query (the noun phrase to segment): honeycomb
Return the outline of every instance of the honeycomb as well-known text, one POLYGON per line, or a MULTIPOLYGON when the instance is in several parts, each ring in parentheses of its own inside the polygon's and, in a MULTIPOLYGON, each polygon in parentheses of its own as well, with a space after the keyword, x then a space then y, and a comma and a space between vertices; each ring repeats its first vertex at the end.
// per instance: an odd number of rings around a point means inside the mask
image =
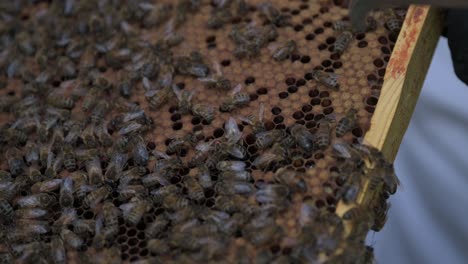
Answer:
POLYGON ((216 263, 372 263, 372 248, 363 242, 369 230, 379 231, 385 222, 388 195, 395 192, 393 168, 375 149, 361 145, 379 98, 386 67, 405 16, 405 10, 372 12, 367 32, 353 32, 349 45, 340 54, 337 50, 342 32, 335 27, 340 22, 347 26, 348 11, 340 1, 199 1, 195 0, 165 1, 78 1, 18 1, 1 3, 0 103, 1 113, 0 147, 5 157, 1 165, 0 194, 1 234, 0 259, 5 263, 189 263, 205 261, 216 263), (296 47, 277 60, 272 57, 292 39, 296 47), (342 216, 335 213, 340 200, 353 207, 342 216), (332 87, 327 81, 316 77, 320 74, 337 77, 338 85, 332 87), (242 93, 247 103, 228 104, 242 93), (345 122, 349 122, 341 136, 335 136, 345 122), (370 193, 359 194, 366 181, 370 193), (221 87, 221 79, 228 80, 228 89, 221 87), (234 108, 227 112, 222 106, 226 103, 234 108), (353 123, 348 116, 353 110, 356 117, 353 123), (237 41, 236 33, 249 40, 237 41), (258 142, 272 140, 266 147, 258 142))

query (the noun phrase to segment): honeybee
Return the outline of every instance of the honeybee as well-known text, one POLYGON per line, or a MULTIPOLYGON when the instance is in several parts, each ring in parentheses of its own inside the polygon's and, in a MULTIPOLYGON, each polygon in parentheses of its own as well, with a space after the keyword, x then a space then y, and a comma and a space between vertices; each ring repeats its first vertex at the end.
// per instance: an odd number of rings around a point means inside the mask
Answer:
POLYGON ((353 33, 349 31, 343 31, 343 32, 339 34, 333 46, 333 51, 339 54, 342 54, 347 48, 353 39, 354 37, 353 33))
POLYGON ((110 161, 106 169, 105 175, 104 176, 106 180, 112 181, 116 181, 122 172, 127 163, 128 159, 128 155, 125 153, 117 152, 113 151, 110 156, 110 161))
POLYGON ((108 188, 105 187, 101 187, 97 189, 92 191, 88 194, 86 196, 83 201, 83 205, 86 207, 91 208, 95 208, 101 201, 105 200, 108 195, 110 194, 108 188))
POLYGON ((149 158, 149 154, 144 140, 143 137, 142 137, 138 135, 138 136, 133 137, 130 142, 133 148, 132 155, 133 153, 133 159, 136 165, 141 166, 146 166, 148 162, 149 158))
POLYGON ((170 17, 172 9, 173 8, 171 4, 156 4, 156 5, 148 3, 145 3, 142 5, 144 10, 149 12, 143 17, 142 24, 147 28, 155 27, 160 25, 170 17))
POLYGON ((277 142, 269 149, 268 149, 257 157, 255 159, 252 163, 256 168, 265 171, 271 168, 272 166, 277 165, 285 160, 286 160, 288 152, 286 148, 279 143, 277 142))
POLYGON ((1 199, 0 202, 0 214, 4 217, 8 219, 12 217, 13 215, 13 209, 9 202, 5 200, 1 199))
POLYGON ((242 161, 236 161, 231 160, 227 161, 220 161, 216 166, 216 168, 220 171, 244 171, 246 166, 246 163, 242 161))
POLYGON ((218 176, 220 179, 238 181, 242 181, 249 182, 252 178, 252 176, 250 172, 244 170, 240 171, 236 171, 228 170, 229 171, 224 171, 220 172, 218 176))
POLYGON ((237 211, 238 210, 236 204, 230 196, 222 195, 218 195, 215 200, 215 204, 216 208, 225 212, 231 214, 237 211))
POLYGON ((272 55, 273 59, 277 61, 283 61, 290 57, 292 53, 296 50, 297 46, 296 42, 294 40, 290 40, 286 42, 281 46, 275 50, 274 51, 272 55))
POLYGON ((38 182, 32 185, 31 188, 31 192, 34 193, 42 193, 51 192, 55 190, 59 189, 60 186, 62 182, 62 179, 49 179, 51 180, 47 180, 40 182, 38 182))
POLYGON ((356 126, 357 122, 357 110, 355 109, 350 109, 346 115, 338 121, 337 125, 336 126, 336 137, 341 137, 345 135, 346 133, 350 131, 356 126))
POLYGON ((63 153, 64 159, 63 163, 65 168, 70 172, 74 171, 76 168, 76 161, 74 151, 72 146, 67 144, 63 146, 63 153))
POLYGON ((131 202, 124 204, 123 204, 118 207, 122 210, 123 214, 123 218, 129 223, 133 225, 137 225, 140 221, 145 213, 149 211, 151 208, 151 204, 146 200, 141 200, 133 198, 132 198, 131 202))
POLYGON ((74 106, 74 100, 71 98, 65 97, 62 95, 60 96, 52 94, 49 94, 49 95, 46 100, 46 101, 48 104, 58 108, 72 109, 74 106))
POLYGON ((186 177, 184 181, 184 186, 186 187, 188 194, 188 196, 189 198, 194 200, 199 201, 203 200, 205 197, 203 188, 197 180, 196 180, 192 177, 186 177))
POLYGON ((325 119, 320 121, 319 126, 319 127, 316 133, 314 142, 315 144, 317 149, 326 149, 330 144, 331 138, 330 140, 331 127, 331 123, 334 121, 330 119, 325 119))
POLYGON ((230 95, 226 100, 222 102, 219 109, 223 112, 230 112, 239 107, 245 106, 249 104, 250 100, 250 97, 248 93, 242 92, 241 93, 242 86, 243 85, 239 84, 233 88, 233 90, 230 95))
POLYGON ((212 182, 210 171, 206 165, 202 164, 201 163, 198 167, 198 171, 197 175, 198 181, 203 188, 209 188, 213 187, 213 180, 212 182))
POLYGON ((351 31, 352 29, 352 25, 350 21, 344 20, 338 20, 340 21, 335 21, 332 26, 333 30, 338 31, 351 31))
POLYGON ((63 242, 63 241, 59 236, 55 235, 53 236, 52 236, 50 244, 51 256, 54 263, 65 263, 67 262, 67 258, 65 248, 63 242))
POLYGON ((392 9, 388 9, 385 13, 385 25, 391 32, 395 32, 398 33, 401 29, 403 22, 403 21, 396 16, 394 10, 392 9))
POLYGON ((260 103, 258 117, 257 117, 254 115, 250 115, 246 117, 240 116, 241 117, 237 117, 242 121, 252 126, 252 129, 255 134, 266 131, 264 121, 263 122, 264 117, 264 107, 265 109, 264 103, 260 103))
POLYGON ((192 99, 195 93, 192 91, 182 90, 176 85, 172 85, 173 92, 174 92, 178 100, 178 111, 183 115, 189 113, 192 107, 192 99))
POLYGON ((73 208, 64 208, 57 220, 55 220, 53 224, 55 228, 56 227, 62 227, 70 224, 77 219, 78 219, 78 216, 76 210, 73 208))
POLYGON ((263 203, 284 204, 287 200, 288 195, 289 197, 290 192, 289 188, 287 186, 280 184, 269 184, 256 191, 255 197, 258 202, 263 203))
POLYGON ((62 229, 61 233, 60 231, 60 236, 65 243, 71 247, 75 249, 79 249, 83 244, 84 243, 83 239, 71 231, 67 229, 62 229))
POLYGON ((167 152, 170 153, 179 153, 186 147, 188 142, 187 137, 182 137, 184 138, 173 138, 167 146, 167 152))
POLYGON ((357 198, 360 190, 360 186, 356 184, 352 184, 345 189, 343 193, 343 201, 346 203, 351 203, 355 201, 356 201, 357 198))
POLYGON ((98 143, 98 142, 95 135, 95 125, 91 124, 90 124, 83 130, 82 131, 80 137, 86 146, 90 148, 94 148, 97 147, 98 143))
POLYGON ((80 136, 82 132, 82 129, 83 127, 81 122, 74 122, 71 126, 70 130, 67 135, 64 139, 64 144, 69 145, 74 145, 80 136))
POLYGON ((151 253, 159 255, 164 255, 169 253, 170 251, 169 245, 164 240, 158 239, 149 239, 147 245, 148 249, 151 253))
POLYGON ((293 190, 295 190, 303 192, 307 191, 307 186, 302 175, 296 171, 284 168, 279 168, 275 173, 273 177, 274 180, 279 183, 287 186, 293 190))
POLYGON ((316 82, 327 87, 328 88, 335 90, 339 90, 338 76, 335 73, 327 72, 319 70, 313 70, 312 72, 312 76, 316 82))
MULTIPOLYGON (((189 206, 190 205, 190 201, 179 194, 175 193, 170 193, 166 195, 165 195, 163 199, 163 204, 162 202, 163 207, 167 209, 180 210, 189 206)), ((155 198, 154 196, 153 199, 155 198)))
POLYGON ((141 180, 143 185, 147 188, 151 188, 157 186, 157 185, 166 186, 170 184, 169 180, 164 174, 156 173, 150 173, 152 174, 145 175, 141 180))
POLYGON ((387 220, 387 213, 390 207, 390 205, 384 198, 380 197, 377 202, 376 207, 375 205, 373 210, 375 217, 373 224, 371 228, 374 231, 380 231, 384 226, 387 220))
POLYGON ((68 207, 72 206, 74 201, 73 192, 73 181, 71 177, 67 177, 62 180, 60 188, 60 195, 59 202, 62 208, 68 207))
POLYGON ((102 212, 104 220, 106 226, 118 226, 118 218, 120 215, 120 211, 112 202, 106 201, 105 203, 104 201, 102 208, 102 212))
POLYGON ((291 17, 283 14, 270 3, 264 3, 259 6, 260 12, 265 18, 267 21, 279 27, 283 27, 289 25, 290 23, 289 19, 291 17))
POLYGON ((32 235, 43 234, 50 232, 51 228, 48 221, 44 220, 26 219, 16 219, 15 224, 16 222, 16 227, 23 232, 24 232, 28 233, 32 235))
POLYGON ((104 178, 102 173, 102 169, 100 160, 98 156, 92 156, 86 160, 85 165, 88 176, 88 177, 90 184, 99 184, 103 182, 104 178))
POLYGON ((259 246, 266 245, 267 243, 271 243, 272 241, 276 241, 278 238, 282 236, 283 232, 282 228, 276 224, 272 224, 272 225, 265 226, 259 229, 254 231, 246 232, 246 237, 253 245, 258 247, 259 246))
POLYGON ((213 120, 215 116, 215 110, 212 106, 208 105, 200 104, 195 104, 194 106, 193 104, 192 111, 193 115, 197 116, 204 119, 205 120, 209 123, 211 123, 213 120))
POLYGON ((157 110, 165 104, 166 104, 171 97, 173 92, 170 86, 165 86, 158 90, 154 89, 150 90, 145 93, 145 97, 149 104, 151 110, 157 110))
POLYGON ((74 221, 73 222, 73 231, 77 234, 94 234, 95 228, 95 224, 96 224, 94 219, 78 219, 74 221))
POLYGON ((291 135, 299 146, 304 150, 309 152, 313 150, 314 137, 310 131, 304 126, 299 124, 295 124, 290 127, 290 131, 291 135))
POLYGON ((158 215, 155 220, 151 223, 149 223, 145 231, 145 234, 150 238, 155 238, 159 236, 165 229, 169 224, 169 220, 167 218, 163 213, 162 215, 158 215))
POLYGON ((188 75, 193 76, 199 78, 203 78, 207 77, 210 71, 209 67, 205 64, 203 62, 202 57, 200 53, 195 51, 191 53, 189 57, 180 57, 176 59, 175 64, 176 71, 183 75, 188 75))
POLYGON ((213 63, 214 67, 214 73, 212 77, 203 78, 199 78, 199 80, 203 82, 207 88, 211 89, 215 89, 223 91, 223 90, 226 91, 231 89, 231 81, 224 77, 224 76, 222 72, 220 64, 216 62, 213 63))
POLYGON ((235 181, 225 180, 221 181, 219 181, 215 184, 214 188, 216 192, 221 193, 228 195, 233 195, 237 194, 244 195, 248 195, 252 193, 255 189, 255 187, 251 183, 235 181))
POLYGON ((22 173, 25 167, 22 154, 17 148, 13 147, 8 149, 5 154, 9 167, 10 173, 14 176, 18 175, 22 173))
POLYGON ((94 131, 96 136, 98 140, 102 145, 103 146, 108 147, 112 145, 113 141, 111 136, 108 132, 106 124, 103 122, 99 123, 101 124, 97 124, 94 131))
POLYGON ((257 133, 256 136, 255 146, 259 149, 265 149, 271 146, 276 142, 283 138, 285 136, 285 132, 282 130, 275 130, 277 129, 273 130, 262 132, 257 133))
POLYGON ((45 193, 37 193, 39 194, 35 194, 21 197, 16 202, 16 203, 20 208, 27 207, 37 207, 48 208, 52 206, 57 201, 55 197, 52 195, 45 193))

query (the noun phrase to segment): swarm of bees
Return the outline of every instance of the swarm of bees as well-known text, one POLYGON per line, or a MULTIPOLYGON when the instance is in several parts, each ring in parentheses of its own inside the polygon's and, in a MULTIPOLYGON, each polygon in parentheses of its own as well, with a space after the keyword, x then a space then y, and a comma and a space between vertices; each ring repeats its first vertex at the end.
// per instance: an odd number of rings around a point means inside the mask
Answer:
MULTIPOLYGON (((207 31, 217 31, 233 44, 232 60, 254 60, 266 52, 273 65, 288 63, 300 50, 299 41, 281 39, 281 32, 294 26, 290 14, 271 3, 241 0, 186 0, 159 2, 146 0, 126 1, 99 0, 33 1, 5 1, 0 4, 0 104, 0 150, 4 156, 0 171, 0 263, 200 263, 373 263, 373 250, 363 242, 369 230, 379 231, 385 224, 389 195, 394 194, 399 183, 392 167, 376 149, 348 139, 354 129, 359 128, 359 110, 351 108, 341 117, 330 115, 317 120, 317 127, 312 129, 299 122, 275 128, 265 117, 265 102, 247 116, 239 113, 255 101, 243 83, 237 83, 224 74, 218 61, 197 49, 179 54, 175 49, 185 43, 187 36, 180 32, 201 10, 209 10, 209 17, 203 21, 207 31), (341 201, 352 208, 340 216, 311 194, 311 180, 319 177, 304 169, 297 169, 293 165, 314 154, 327 155, 334 165, 330 172, 330 181, 336 182, 337 188, 323 187, 330 200, 341 201), (224 121, 221 135, 211 138, 198 129, 183 135, 175 134, 168 137, 164 151, 150 141, 152 135, 162 133, 160 114, 172 105, 181 118, 199 119, 207 127, 221 117, 224 121), (223 95, 217 106, 199 99, 198 94, 207 92, 214 96, 223 95), (174 80, 179 77, 194 79, 200 86, 190 90, 174 80), (255 11, 261 23, 247 19, 255 11), (149 40, 147 33, 159 32, 149 40), (277 47, 267 52, 270 43, 277 47), (293 216, 285 223, 284 215, 293 216), (13 88, 16 93, 5 93, 13 88)), ((330 50, 339 56, 346 53, 357 35, 346 21, 337 21, 331 26, 336 39, 330 50)), ((339 73, 311 67, 311 81, 322 91, 338 93, 341 87, 339 73)), ((385 26, 393 33, 398 32, 402 23, 401 13, 387 12, 385 26)), ((377 21, 368 19, 368 32, 375 30, 377 21)))

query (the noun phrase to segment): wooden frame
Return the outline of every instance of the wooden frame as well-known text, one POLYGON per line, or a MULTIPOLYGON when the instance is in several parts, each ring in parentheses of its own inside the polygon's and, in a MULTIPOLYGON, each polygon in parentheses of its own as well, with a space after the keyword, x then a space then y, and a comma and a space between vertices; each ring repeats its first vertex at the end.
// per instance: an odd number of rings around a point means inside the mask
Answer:
POLYGON ((418 6, 414 5, 409 8, 407 16, 387 67, 379 102, 372 118, 370 130, 366 134, 364 140, 365 144, 373 146, 382 151, 385 157, 392 162, 395 159, 397 152, 407 128, 416 104, 419 95, 442 29, 442 16, 440 11, 436 8, 425 6, 418 6))
MULTIPOLYGON (((409 9, 404 23, 387 67, 381 94, 374 114, 371 121, 371 126, 364 139, 364 144, 372 146, 382 151, 384 155, 389 161, 393 162, 395 158, 404 135, 408 126, 422 87, 442 30, 442 14, 436 7, 413 5, 409 9)), ((336 209, 337 214, 341 216, 355 205, 351 204, 345 205, 341 200, 336 209)), ((367 192, 367 183, 365 183, 356 203, 361 203, 367 195, 374 195, 367 192)))

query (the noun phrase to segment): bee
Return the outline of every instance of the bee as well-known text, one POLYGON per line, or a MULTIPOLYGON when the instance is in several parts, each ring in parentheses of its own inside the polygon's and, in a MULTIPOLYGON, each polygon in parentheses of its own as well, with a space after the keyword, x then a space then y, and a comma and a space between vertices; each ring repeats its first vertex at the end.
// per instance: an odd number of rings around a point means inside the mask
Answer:
POLYGON ((215 62, 213 63, 214 67, 214 73, 212 77, 204 78, 199 78, 199 80, 203 82, 205 84, 206 88, 219 90, 224 91, 222 90, 226 91, 231 89, 231 83, 229 79, 225 78, 222 72, 220 63, 215 62))
POLYGON ((316 133, 314 142, 316 146, 317 149, 326 149, 330 144, 331 123, 334 121, 329 119, 320 120, 319 127, 316 133))
POLYGON ((90 148, 94 148, 97 147, 98 143, 98 142, 95 135, 95 125, 91 124, 90 124, 83 130, 82 131, 80 137, 85 145, 90 148))
POLYGON ((357 111, 356 109, 352 109, 348 111, 348 113, 343 118, 339 120, 336 126, 336 137, 343 137, 346 133, 350 131, 356 126, 357 122, 357 111))
POLYGON ((250 231, 250 232, 246 231, 246 237, 252 244, 253 245, 257 247, 260 246, 268 244, 266 243, 271 243, 272 241, 276 241, 278 238, 282 236, 283 232, 282 228, 279 226, 275 224, 271 225, 265 226, 254 232, 250 231))
POLYGON ((246 167, 246 163, 242 161, 234 161, 230 160, 232 161, 220 161, 216 166, 216 168, 220 171, 244 171, 246 167))
POLYGON ((102 212, 104 220, 106 226, 118 226, 118 218, 120 215, 120 211, 112 202, 106 201, 105 203, 104 201, 102 208, 102 212))
POLYGON ((108 132, 108 130, 106 125, 103 121, 102 123, 96 125, 94 132, 98 140, 103 146, 108 147, 112 145, 113 141, 112 137, 108 132))
POLYGON ((59 236, 55 235, 51 238, 50 246, 51 254, 51 255, 53 262, 59 264, 65 263, 67 262, 67 258, 65 248, 63 242, 63 241, 59 236))
POLYGON ((271 131, 260 132, 256 134, 256 138, 255 145, 258 149, 265 149, 270 147, 276 142, 283 138, 285 136, 285 132, 282 130, 269 130, 271 131))
POLYGON ((216 208, 225 212, 231 214, 237 211, 238 209, 236 204, 230 196, 224 195, 218 195, 215 200, 215 204, 216 208))
POLYGON ((191 53, 189 57, 180 57, 176 59, 175 66, 176 70, 182 75, 186 75, 193 76, 197 78, 203 78, 207 77, 210 71, 209 67, 203 63, 203 62, 201 54, 195 51, 191 53))
POLYGON ((77 249, 79 249, 84 243, 83 239, 71 231, 67 229, 62 229, 60 233, 60 236, 63 241, 69 246, 72 248, 77 249))
POLYGON ((140 221, 145 213, 149 211, 151 208, 151 204, 146 200, 139 200, 134 198, 131 200, 135 200, 129 203, 123 204, 119 206, 123 213, 123 218, 129 223, 133 225, 137 225, 140 221))
POLYGON ((170 17, 173 8, 171 4, 158 4, 156 5, 148 3, 144 3, 143 6, 143 10, 148 11, 148 12, 144 17, 142 22, 145 27, 148 28, 155 27, 160 25, 170 17))
POLYGON ((68 97, 64 97, 63 95, 57 95, 51 94, 47 97, 46 102, 50 105, 59 108, 69 109, 69 110, 73 109, 74 105, 74 101, 73 99, 68 97))
POLYGON ((31 192, 34 193, 40 193, 51 192, 55 190, 58 190, 62 182, 62 179, 49 179, 51 180, 47 180, 40 182, 38 182, 32 185, 31 188, 31 192))
POLYGON ((198 143, 195 147, 196 152, 195 153, 192 157, 189 162, 189 167, 194 167, 200 165, 202 165, 205 160, 206 160, 211 149, 211 147, 214 142, 215 141, 211 141, 207 142, 202 142, 198 143))
POLYGON ((220 108, 219 108, 221 112, 230 112, 239 107, 247 106, 250 102, 250 97, 248 93, 242 92, 241 93, 242 86, 243 85, 239 84, 237 86, 233 88, 233 90, 230 95, 226 100, 221 103, 220 108))
POLYGON ((388 9, 385 13, 385 25, 391 32, 395 32, 398 33, 401 29, 403 21, 397 17, 393 9, 388 9))
POLYGON ((290 40, 286 42, 281 46, 275 50, 274 51, 272 55, 273 59, 276 61, 283 61, 290 57, 292 53, 296 50, 297 46, 296 42, 294 40, 290 40))
POLYGON ((255 188, 251 183, 235 181, 225 180, 223 181, 219 181, 215 184, 214 188, 216 192, 221 193, 228 195, 233 195, 237 194, 244 195, 248 195, 254 192, 255 188))
POLYGON ((174 31, 174 20, 170 20, 167 24, 166 26, 164 38, 164 42, 167 47, 171 48, 177 46, 183 42, 185 38, 180 34, 174 31))
POLYGON ((355 202, 359 194, 360 188, 360 186, 355 184, 349 186, 344 190, 343 195, 343 201, 346 203, 350 203, 355 202))
POLYGON ((149 223, 145 231, 145 234, 150 238, 155 238, 159 236, 166 228, 169 224, 169 220, 167 218, 163 213, 162 215, 158 215, 155 220, 151 223, 149 223))
POLYGON ((145 96, 150 106, 151 111, 152 110, 157 110, 165 104, 167 103, 173 92, 171 88, 169 87, 163 87, 159 90, 151 90, 145 93, 145 96))
POLYGON ((354 37, 353 33, 349 31, 342 31, 338 36, 333 46, 333 51, 339 54, 342 54, 347 48, 353 39, 354 37))
POLYGON ((56 227, 62 227, 71 224, 77 219, 78 219, 78 216, 75 208, 64 208, 57 220, 55 220, 53 224, 55 228, 56 227))
POLYGON ((119 177, 120 179, 120 186, 124 186, 130 184, 131 182, 138 181, 142 178, 140 177, 146 174, 146 167, 142 167, 136 166, 124 171, 119 177))
POLYGON ((282 162, 286 160, 288 152, 286 148, 279 143, 277 141, 272 147, 261 154, 257 157, 255 159, 252 163, 256 168, 264 171, 268 170, 272 168, 272 166, 276 166, 280 164, 282 162))
POLYGON ((193 200, 200 201, 204 199, 205 197, 203 188, 200 184, 195 178, 191 177, 186 177, 184 181, 184 186, 186 187, 187 191, 188 197, 193 200))
POLYGON ((305 151, 311 152, 313 148, 314 138, 314 137, 310 131, 304 126, 299 124, 294 124, 289 128, 290 130, 291 135, 299 146, 305 151))
POLYGON ((180 210, 189 206, 190 205, 190 201, 179 194, 175 193, 170 193, 165 196, 164 196, 162 205, 165 209, 180 210))
POLYGON ((89 180, 90 184, 99 184, 103 182, 104 178, 102 173, 102 169, 100 160, 98 156, 92 156, 86 160, 85 165, 89 180))
POLYGON ((21 208, 28 207, 34 207, 49 208, 54 204, 57 202, 55 196, 45 193, 37 193, 39 194, 35 194, 21 197, 16 202, 16 204, 21 208))
POLYGON ((64 145, 63 148, 63 156, 64 158, 63 163, 65 168, 70 172, 74 171, 76 168, 76 160, 74 151, 72 146, 70 145, 64 145))
POLYGON ((160 255, 165 255, 169 253, 170 251, 169 245, 164 241, 160 239, 150 239, 149 241, 148 239, 147 246, 148 250, 153 254, 160 255))
POLYGON ((198 169, 197 175, 196 176, 200 185, 204 188, 209 188, 213 187, 213 180, 212 182, 210 171, 206 165, 202 164, 200 164, 197 169, 198 169))
POLYGON ((335 90, 339 90, 338 76, 335 73, 327 72, 319 70, 313 70, 312 72, 312 76, 315 81, 319 84, 326 86, 328 88, 335 90))
POLYGON ((15 221, 17 229, 30 234, 32 235, 43 234, 50 232, 50 227, 49 222, 45 220, 25 219, 18 219, 15 221))
POLYGON ((254 133, 257 134, 266 130, 265 127, 264 120, 263 122, 264 116, 264 103, 260 103, 258 118, 254 115, 250 115, 245 117, 241 116, 238 117, 240 120, 250 125, 251 126, 254 133))
POLYGON ((186 147, 188 140, 187 142, 187 137, 182 137, 184 138, 173 138, 170 142, 167 147, 167 152, 170 153, 179 153, 186 147))
POLYGON ((22 154, 17 148, 13 147, 8 149, 5 154, 9 167, 10 173, 14 176, 18 175, 22 173, 25 167, 22 154))
POLYGON ((290 192, 289 188, 287 186, 280 184, 269 184, 258 190, 257 191, 255 195, 256 200, 260 203, 265 203, 282 204, 286 201, 288 196, 289 196, 290 192))
POLYGON ((45 218, 49 216, 49 212, 45 209, 39 208, 25 208, 21 209, 15 210, 14 214, 16 218, 23 219, 32 219, 45 218))
POLYGON ((113 151, 110 156, 110 161, 106 169, 106 171, 104 176, 106 180, 111 181, 116 181, 122 172, 127 163, 128 159, 128 154, 124 153, 113 151))
POLYGON ((60 193, 59 202, 62 208, 70 207, 72 206, 74 201, 73 192, 73 181, 71 177, 67 177, 62 180, 60 188, 60 193))
POLYGON ((344 20, 338 20, 340 21, 335 21, 332 26, 333 30, 338 31, 344 32, 345 31, 351 31, 352 29, 352 25, 350 21, 344 20))
POLYGON ((82 132, 82 129, 83 127, 81 122, 74 122, 71 126, 71 127, 68 133, 64 139, 64 144, 69 145, 73 145, 76 143, 82 132))
POLYGON ((209 123, 210 123, 214 120, 215 114, 215 110, 212 106, 208 105, 200 104, 195 104, 194 106, 193 104, 192 111, 193 115, 197 116, 204 119, 205 120, 209 123))
POLYGON ((73 231, 77 234, 94 234, 95 228, 95 224, 96 224, 94 219, 78 219, 73 222, 73 231))
POLYGON ((189 113, 192 107, 192 100, 194 93, 193 91, 182 90, 176 85, 172 85, 172 88, 178 100, 178 111, 183 115, 189 113))
POLYGON ((218 178, 224 180, 243 181, 248 182, 252 180, 252 176, 250 172, 244 170, 240 171, 226 170, 228 171, 223 171, 219 173, 218 178))
POLYGON ((133 148, 132 153, 133 159, 136 165, 141 166, 146 166, 148 162, 149 158, 149 154, 144 140, 140 135, 133 137, 130 142, 133 148))
POLYGON ((179 190, 175 185, 170 185, 166 186, 163 186, 150 192, 153 202, 158 204, 162 203, 165 197, 171 194, 176 194, 180 191, 179 190))
POLYGON ((150 173, 152 174, 145 175, 141 180, 143 185, 147 188, 149 188, 154 187, 159 185, 164 186, 170 185, 169 179, 162 174, 158 173, 150 173))
POLYGON ((5 200, 1 199, 0 202, 0 215, 1 215, 7 219, 11 218, 13 215, 13 209, 9 202, 5 200))
POLYGON ((289 25, 290 23, 289 19, 291 17, 283 14, 270 3, 265 3, 260 5, 260 12, 263 17, 269 22, 277 26, 278 27, 283 27, 289 25))
POLYGON ((94 190, 87 194, 83 201, 83 205, 88 208, 95 208, 99 203, 107 198, 110 194, 108 188, 104 187, 100 187, 100 188, 94 190))
POLYGON ((282 184, 287 186, 293 190, 295 190, 303 192, 307 191, 307 185, 302 175, 296 171, 284 168, 279 168, 275 173, 273 177, 273 178, 277 183, 282 184))
POLYGON ((378 200, 377 204, 373 209, 375 217, 373 224, 371 228, 374 231, 380 231, 384 226, 387 220, 387 213, 390 207, 390 205, 384 198, 380 197, 378 200))

